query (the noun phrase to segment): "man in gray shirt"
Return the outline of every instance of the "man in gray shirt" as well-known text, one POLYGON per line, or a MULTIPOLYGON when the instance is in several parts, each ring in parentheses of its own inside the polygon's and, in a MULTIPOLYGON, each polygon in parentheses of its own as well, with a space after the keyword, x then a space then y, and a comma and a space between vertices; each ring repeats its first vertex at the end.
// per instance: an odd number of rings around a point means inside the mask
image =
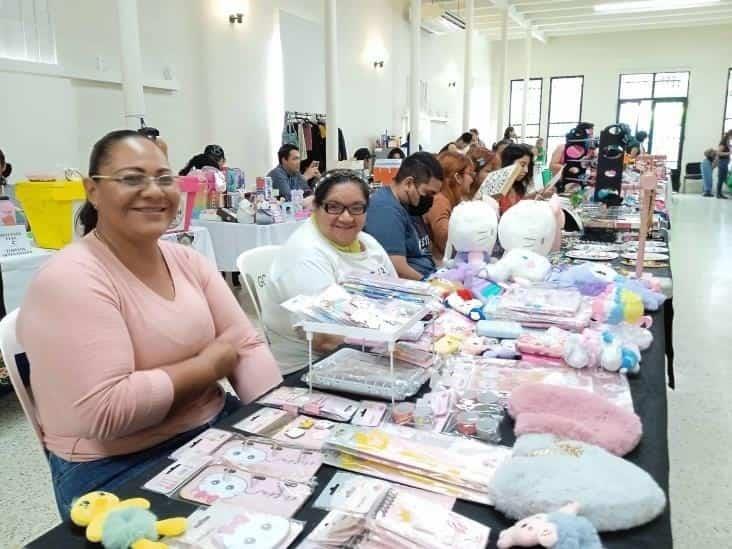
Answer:
POLYGON ((273 189, 278 189, 280 197, 289 202, 291 199, 291 190, 298 190, 309 191, 308 180, 320 176, 318 165, 314 162, 305 170, 304 174, 300 174, 300 155, 298 147, 291 144, 285 144, 279 149, 278 154, 279 165, 271 170, 267 175, 272 179, 273 189))

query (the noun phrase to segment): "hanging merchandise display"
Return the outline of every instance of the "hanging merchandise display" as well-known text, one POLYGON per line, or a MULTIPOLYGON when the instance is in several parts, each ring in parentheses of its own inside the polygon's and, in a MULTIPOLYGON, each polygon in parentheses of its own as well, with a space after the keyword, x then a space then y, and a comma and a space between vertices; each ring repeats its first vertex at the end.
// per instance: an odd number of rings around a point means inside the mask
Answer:
POLYGON ((594 200, 611 205, 618 205, 622 203, 621 192, 624 166, 625 152, 628 145, 629 135, 628 128, 615 124, 607 127, 601 132, 598 153, 598 165, 595 186, 594 200))
MULTIPOLYGON (((282 144, 290 144, 299 148, 301 160, 319 161, 320 171, 324 173, 327 169, 326 152, 326 140, 329 136, 329 130, 326 124, 326 115, 321 113, 285 111, 282 139, 282 144)), ((338 141, 338 161, 343 161, 348 159, 347 147, 342 129, 338 128, 336 137, 338 141)))

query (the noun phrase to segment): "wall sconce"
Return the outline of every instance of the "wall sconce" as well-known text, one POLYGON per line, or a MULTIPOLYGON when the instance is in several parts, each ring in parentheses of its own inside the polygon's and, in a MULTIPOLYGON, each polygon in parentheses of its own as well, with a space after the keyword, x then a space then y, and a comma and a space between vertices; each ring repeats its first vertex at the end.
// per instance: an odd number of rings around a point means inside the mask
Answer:
POLYGON ((240 24, 243 23, 243 14, 241 13, 238 13, 234 14, 230 14, 229 17, 229 21, 231 24, 238 23, 240 24))
POLYGON ((373 67, 376 69, 380 69, 384 67, 384 61, 382 60, 377 60, 373 62, 373 67))
POLYGON ((449 81, 448 83, 448 87, 451 88, 455 88, 456 86, 456 81, 449 81))

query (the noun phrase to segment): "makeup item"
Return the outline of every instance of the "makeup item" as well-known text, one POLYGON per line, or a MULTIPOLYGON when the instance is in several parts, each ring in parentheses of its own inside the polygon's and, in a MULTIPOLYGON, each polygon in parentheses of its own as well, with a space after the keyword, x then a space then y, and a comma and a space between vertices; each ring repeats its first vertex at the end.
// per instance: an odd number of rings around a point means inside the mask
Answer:
POLYGON ((475 435, 477 431, 477 423, 480 418, 479 414, 474 412, 464 411, 458 414, 456 420, 456 428, 461 434, 471 436, 475 435))
POLYGON ((498 443, 501 441, 499 430, 500 422, 498 418, 492 415, 482 415, 478 420, 476 424, 476 436, 480 439, 487 442, 498 443))
POLYGON ((411 423, 414 421, 415 404, 411 402, 403 402, 395 405, 392 410, 392 421, 396 424, 401 425, 411 423))
POLYGON ((435 414, 429 402, 424 398, 418 400, 415 407, 413 420, 414 422, 414 428, 422 430, 430 430, 434 427, 435 419, 435 414))

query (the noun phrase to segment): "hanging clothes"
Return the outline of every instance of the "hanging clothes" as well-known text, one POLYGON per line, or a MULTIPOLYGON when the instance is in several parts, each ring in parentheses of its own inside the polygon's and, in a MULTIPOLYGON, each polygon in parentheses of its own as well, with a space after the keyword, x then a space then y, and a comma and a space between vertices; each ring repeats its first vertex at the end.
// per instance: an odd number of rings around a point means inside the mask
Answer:
POLYGON ((338 147, 339 161, 343 161, 348 159, 348 154, 346 145, 344 135, 341 128, 338 128, 338 147))
POLYGON ((304 133, 304 124, 300 123, 302 124, 298 124, 297 130, 298 134, 298 144, 300 155, 301 161, 306 160, 308 157, 305 138, 304 133))
POLYGON ((313 148, 312 135, 312 125, 308 123, 309 124, 303 124, 303 129, 304 137, 306 145, 306 150, 311 152, 313 148))

